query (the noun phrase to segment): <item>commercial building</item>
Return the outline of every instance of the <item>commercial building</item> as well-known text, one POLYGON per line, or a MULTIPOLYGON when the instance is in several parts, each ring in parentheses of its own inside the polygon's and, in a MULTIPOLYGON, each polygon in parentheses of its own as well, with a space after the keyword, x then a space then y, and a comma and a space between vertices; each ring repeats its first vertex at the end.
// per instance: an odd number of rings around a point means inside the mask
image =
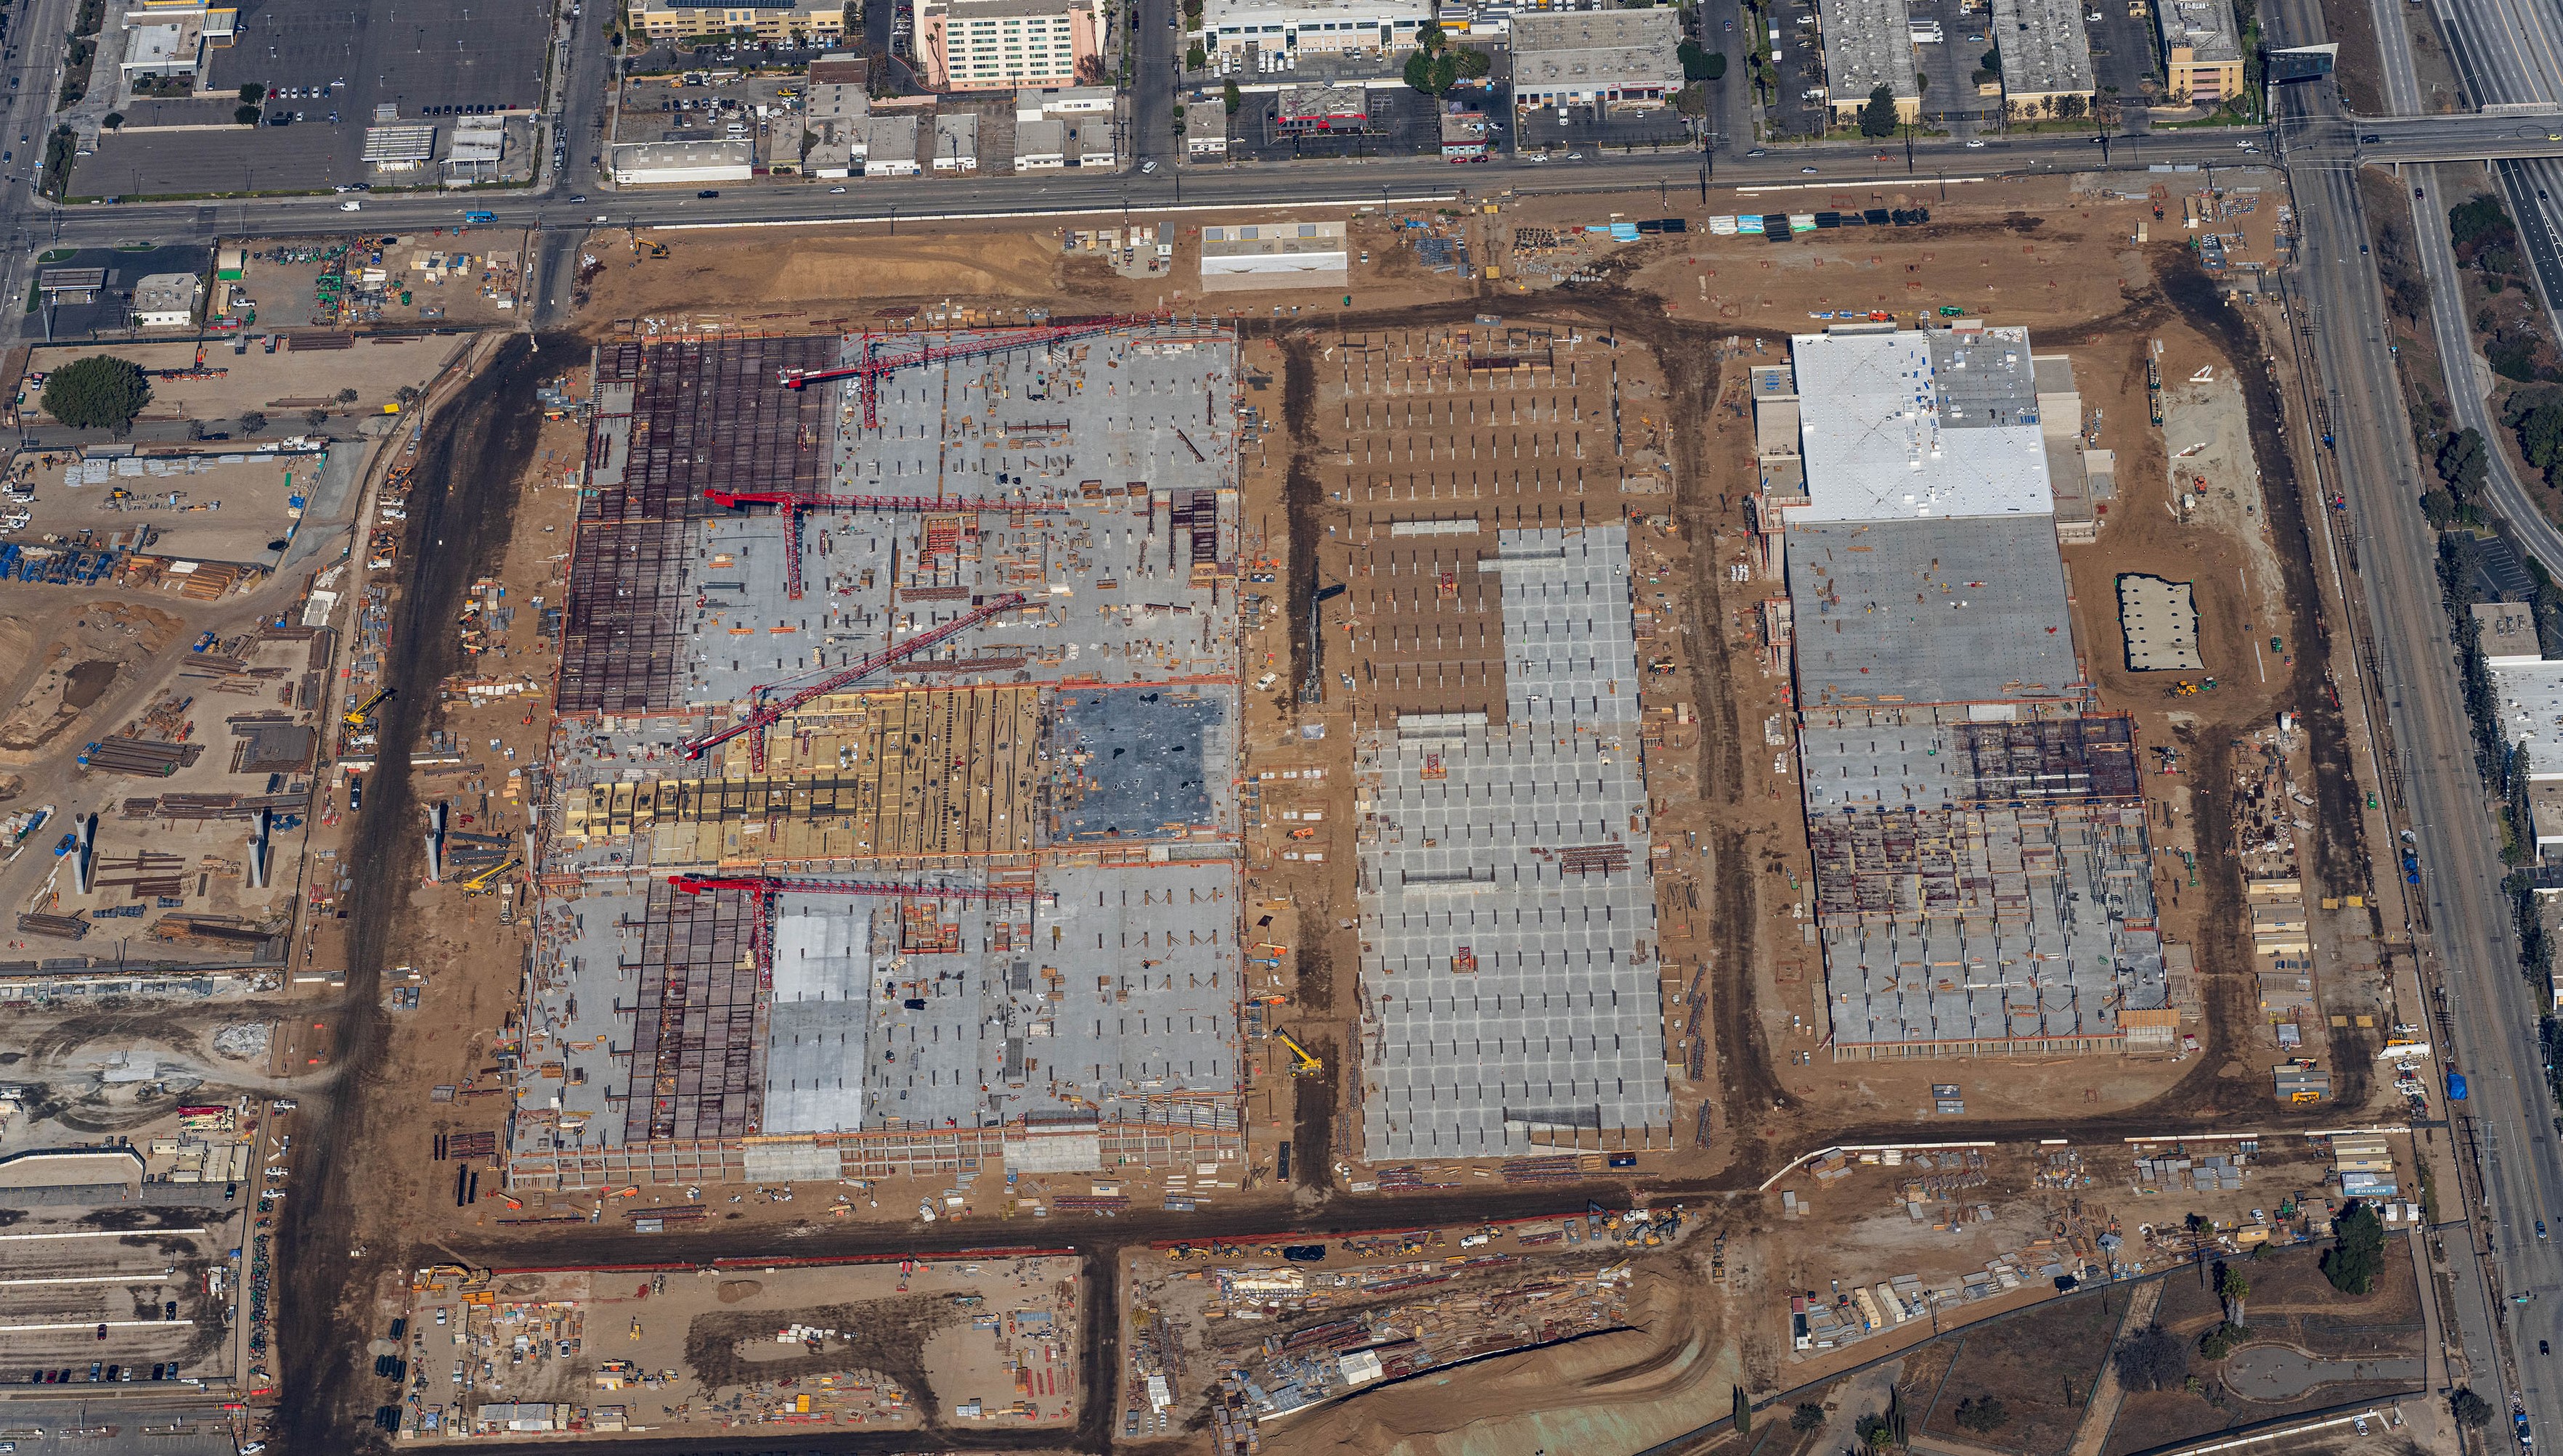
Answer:
POLYGON ((618 186, 698 184, 748 180, 753 174, 753 143, 743 140, 616 144, 607 159, 618 186))
POLYGON ((1446 159, 1457 161, 1473 160, 1488 155, 1489 137, 1488 123, 1482 112, 1471 111, 1445 111, 1440 115, 1441 153, 1446 159))
POLYGON ((2166 95, 2172 102, 2214 107, 2242 92, 2244 85, 2244 61, 2239 29, 2231 0, 2165 0, 2155 7, 2164 64, 2166 95))
POLYGON ((919 173, 918 146, 920 131, 918 115, 874 113, 858 125, 854 132, 854 158, 861 163, 864 176, 911 176, 919 173))
POLYGON ((743 35, 766 41, 830 44, 845 36, 845 0, 644 0, 633 7, 633 20, 652 43, 706 36, 743 35))
POLYGON ((934 132, 931 166, 937 172, 972 172, 978 170, 978 114, 974 112, 940 113, 934 119, 934 132))
POLYGON ((2538 659, 2523 661, 2513 659, 2487 667, 2497 697, 2501 740, 2523 755, 2530 780, 2563 779, 2563 660, 2538 659))
POLYGON ((1920 97, 1908 14, 1903 0, 1828 0, 1822 11, 1822 47, 1825 64, 1825 97, 1834 125, 1855 125, 1878 86, 1886 86, 1900 123, 1919 123, 1920 97))
MULTIPOLYGON (((426 123, 375 124, 366 128, 362 159, 365 166, 374 171, 397 173, 422 170, 433 161, 436 126, 426 123)), ((476 118, 501 122, 499 117, 476 118)))
POLYGON ((939 91, 993 91, 1032 87, 1069 87, 1100 77, 1104 23, 1095 0, 922 0, 916 7, 915 53, 924 85, 939 91))
POLYGON ((505 152, 506 117, 493 115, 471 115, 455 118, 444 163, 444 176, 449 183, 465 183, 495 178, 501 174, 505 152))
POLYGON ((1019 120, 1016 127, 1014 165, 1017 172, 1060 169, 1066 165, 1068 130, 1065 122, 1047 117, 1029 121, 1019 120))
POLYGON ((2070 387, 2034 359, 2026 330, 1969 326, 1917 333, 1865 324, 1792 339, 1791 366, 1753 371, 1765 527, 1781 533, 1799 720, 1798 748, 1832 1054, 1839 1059, 2074 1053, 2166 1048, 2178 1019, 2152 895, 2145 816, 2131 720, 2094 702, 2073 635, 2041 408, 2041 386, 2070 387))
POLYGON ((1360 86, 1300 86, 1283 87, 1278 93, 1274 115, 1275 130, 1283 135, 1302 135, 1361 131, 1369 125, 1368 91, 1360 86))
POLYGON ((1436 19, 1432 0, 1208 0, 1202 42, 1212 55, 1233 55, 1248 51, 1393 54, 1415 49, 1419 27, 1436 19))
POLYGON ((1516 15, 1511 24, 1513 43, 1513 94, 1517 109, 1526 110, 1549 106, 1612 106, 1661 105, 1683 84, 1676 49, 1680 40, 1679 15, 1668 9, 1550 12, 1516 15))
POLYGON ((201 279, 193 273, 165 273, 144 276, 136 283, 133 298, 134 325, 141 328, 188 328, 194 325, 201 292, 201 279))
POLYGON ((1224 104, 1214 99, 1191 104, 1185 111, 1185 133, 1186 155, 1191 158, 1224 158, 1228 149, 1227 127, 1229 118, 1224 104))
POLYGON ((1017 90, 1015 103, 1018 123, 1045 118, 1072 120, 1089 117, 1109 118, 1116 111, 1117 93, 1111 87, 1083 87, 1023 88, 1017 90))
POLYGON ((119 69, 127 85, 137 80, 195 75, 201 67, 205 42, 201 16, 183 16, 169 19, 134 17, 126 29, 127 51, 119 69))
POLYGON ((1993 39, 1999 49, 2004 97, 2028 116, 2053 116, 2065 114, 2059 105, 2070 96, 2087 105, 2096 92, 2083 0, 1993 0, 1993 39))

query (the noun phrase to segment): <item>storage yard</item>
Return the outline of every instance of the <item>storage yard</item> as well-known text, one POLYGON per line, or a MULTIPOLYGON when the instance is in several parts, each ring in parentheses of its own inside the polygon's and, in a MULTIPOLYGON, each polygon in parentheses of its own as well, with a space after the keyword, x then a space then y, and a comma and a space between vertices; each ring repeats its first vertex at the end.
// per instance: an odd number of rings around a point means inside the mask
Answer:
POLYGON ((703 1268, 631 1264, 596 1270, 512 1271, 427 1266, 382 1305, 376 1365, 402 1391, 395 1426, 402 1439, 430 1442, 766 1429, 777 1433, 802 1427, 1023 1429, 1057 1425, 1077 1418, 1078 1259, 996 1251, 947 1259, 806 1260, 703 1268))

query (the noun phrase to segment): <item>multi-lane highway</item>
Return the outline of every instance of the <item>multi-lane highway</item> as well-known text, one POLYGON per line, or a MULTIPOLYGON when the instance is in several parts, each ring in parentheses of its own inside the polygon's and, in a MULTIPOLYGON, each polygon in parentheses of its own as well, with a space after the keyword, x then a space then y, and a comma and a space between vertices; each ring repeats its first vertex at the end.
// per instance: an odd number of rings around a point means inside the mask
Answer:
MULTIPOLYGON (((2359 533, 2357 589, 2363 591, 2375 695, 2383 705, 2399 781, 2393 820, 2422 858, 2423 884, 2411 931, 2446 999, 2442 1024, 2452 1065, 2469 1073, 2470 1099, 2453 1110, 2462 1155, 2480 1154, 2467 1187, 2442 1198, 2442 1217, 2464 1221, 2443 1236, 2455 1278, 2459 1339, 2478 1394, 2522 1401, 2536 1428, 2563 1432, 2563 1381, 2547 1380, 2536 1341, 2563 1339, 2563 1248, 2534 1234, 2541 1218, 2563 1228, 2563 1169, 2553 1156, 2554 1119, 2536 1036, 2540 997, 2520 978, 2517 939, 2498 883, 2504 871, 2451 650, 2432 534, 2416 506, 2422 486, 2355 177, 2337 145, 2299 145, 2295 139, 2332 138, 2345 124, 2366 135, 2398 134, 2398 123, 2343 118, 2330 88, 2296 87, 2284 93, 2282 126, 2302 235, 2301 265, 2287 288, 2311 334, 2337 446, 2326 486, 2344 492, 2359 533)), ((2446 234, 2439 168, 2414 168, 2422 254, 2434 292, 2434 332, 2462 421, 2489 431, 2446 234)), ((2388 104, 2418 107, 2419 93, 2400 17, 2380 14, 2388 104)), ((2273 44, 2308 44, 2323 38, 2316 0, 2279 0, 2267 14, 2273 44)), ((2554 534, 2502 465, 2494 474, 2500 506, 2532 538, 2554 534)), ((2475 0, 2461 35, 2508 0, 2475 0)), ((2371 159, 2386 148, 2362 143, 2354 151, 2371 159)), ((2476 118, 2494 127, 2512 117, 2476 118)))

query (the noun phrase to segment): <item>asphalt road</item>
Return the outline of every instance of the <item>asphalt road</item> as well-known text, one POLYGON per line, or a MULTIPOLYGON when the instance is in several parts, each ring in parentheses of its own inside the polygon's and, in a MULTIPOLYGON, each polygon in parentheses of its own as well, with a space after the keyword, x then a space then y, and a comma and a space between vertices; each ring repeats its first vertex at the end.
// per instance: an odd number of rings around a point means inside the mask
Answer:
MULTIPOLYGON (((2356 575, 2365 595, 2376 683, 2390 729, 2401 794, 2391 817, 2422 862, 2419 922, 2409 927, 2444 995, 2439 1028, 2450 1066, 2468 1074, 2470 1099, 2452 1108, 2455 1134, 2479 1152, 2477 1183, 2442 1203, 2442 1216, 2468 1220, 2443 1237, 2456 1274, 2457 1329, 2477 1391, 2498 1403, 2521 1399, 2536 1427, 2563 1432, 2563 1386, 2545 1380, 2532 1341, 2563 1338, 2552 1299, 2563 1295, 2563 1252, 2532 1233, 2538 1218, 2563 1219, 2563 1177, 2550 1148, 2556 1128, 2535 1037, 2541 998, 2520 977, 2517 943, 2500 883, 2499 841, 2478 774, 2435 569, 2435 541, 2416 504, 2423 485, 2387 336, 2385 313, 2352 169, 2326 154, 2289 153, 2302 239, 2302 263, 2290 290, 2308 321, 2337 446, 2328 486, 2345 492, 2358 534, 2356 575)), ((2462 420, 2475 424, 2483 413, 2444 229, 2429 224, 2445 213, 2436 176, 2423 168, 2420 238, 2434 292, 2433 324, 2462 420)), ((2380 15, 2389 104, 2417 105, 2418 91, 2400 18, 2380 15)), ((2285 95, 2289 133, 2319 134, 2338 124, 2338 95, 2328 87, 2295 87, 2285 95)), ((2307 44, 2323 38, 2317 0, 2280 0, 2267 15, 2273 44, 2307 44)), ((2501 465, 2494 477, 2503 508, 2525 530, 2551 532, 2501 465)), ((2393 123, 2360 120, 2361 132, 2394 131, 2393 123)), ((2508 0, 2480 0, 2474 21, 2508 0)))

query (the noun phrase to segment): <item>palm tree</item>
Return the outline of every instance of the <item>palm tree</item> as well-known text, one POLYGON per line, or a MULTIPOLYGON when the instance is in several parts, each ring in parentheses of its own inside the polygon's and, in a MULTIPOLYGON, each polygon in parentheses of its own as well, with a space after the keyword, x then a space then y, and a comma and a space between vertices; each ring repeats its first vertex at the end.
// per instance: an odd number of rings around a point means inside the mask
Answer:
POLYGON ((2226 1311, 2227 1324, 2239 1328, 2246 1325, 2246 1304, 2251 1288, 2248 1275, 2234 1266, 2221 1262, 2216 1267, 2218 1292, 2226 1311))

